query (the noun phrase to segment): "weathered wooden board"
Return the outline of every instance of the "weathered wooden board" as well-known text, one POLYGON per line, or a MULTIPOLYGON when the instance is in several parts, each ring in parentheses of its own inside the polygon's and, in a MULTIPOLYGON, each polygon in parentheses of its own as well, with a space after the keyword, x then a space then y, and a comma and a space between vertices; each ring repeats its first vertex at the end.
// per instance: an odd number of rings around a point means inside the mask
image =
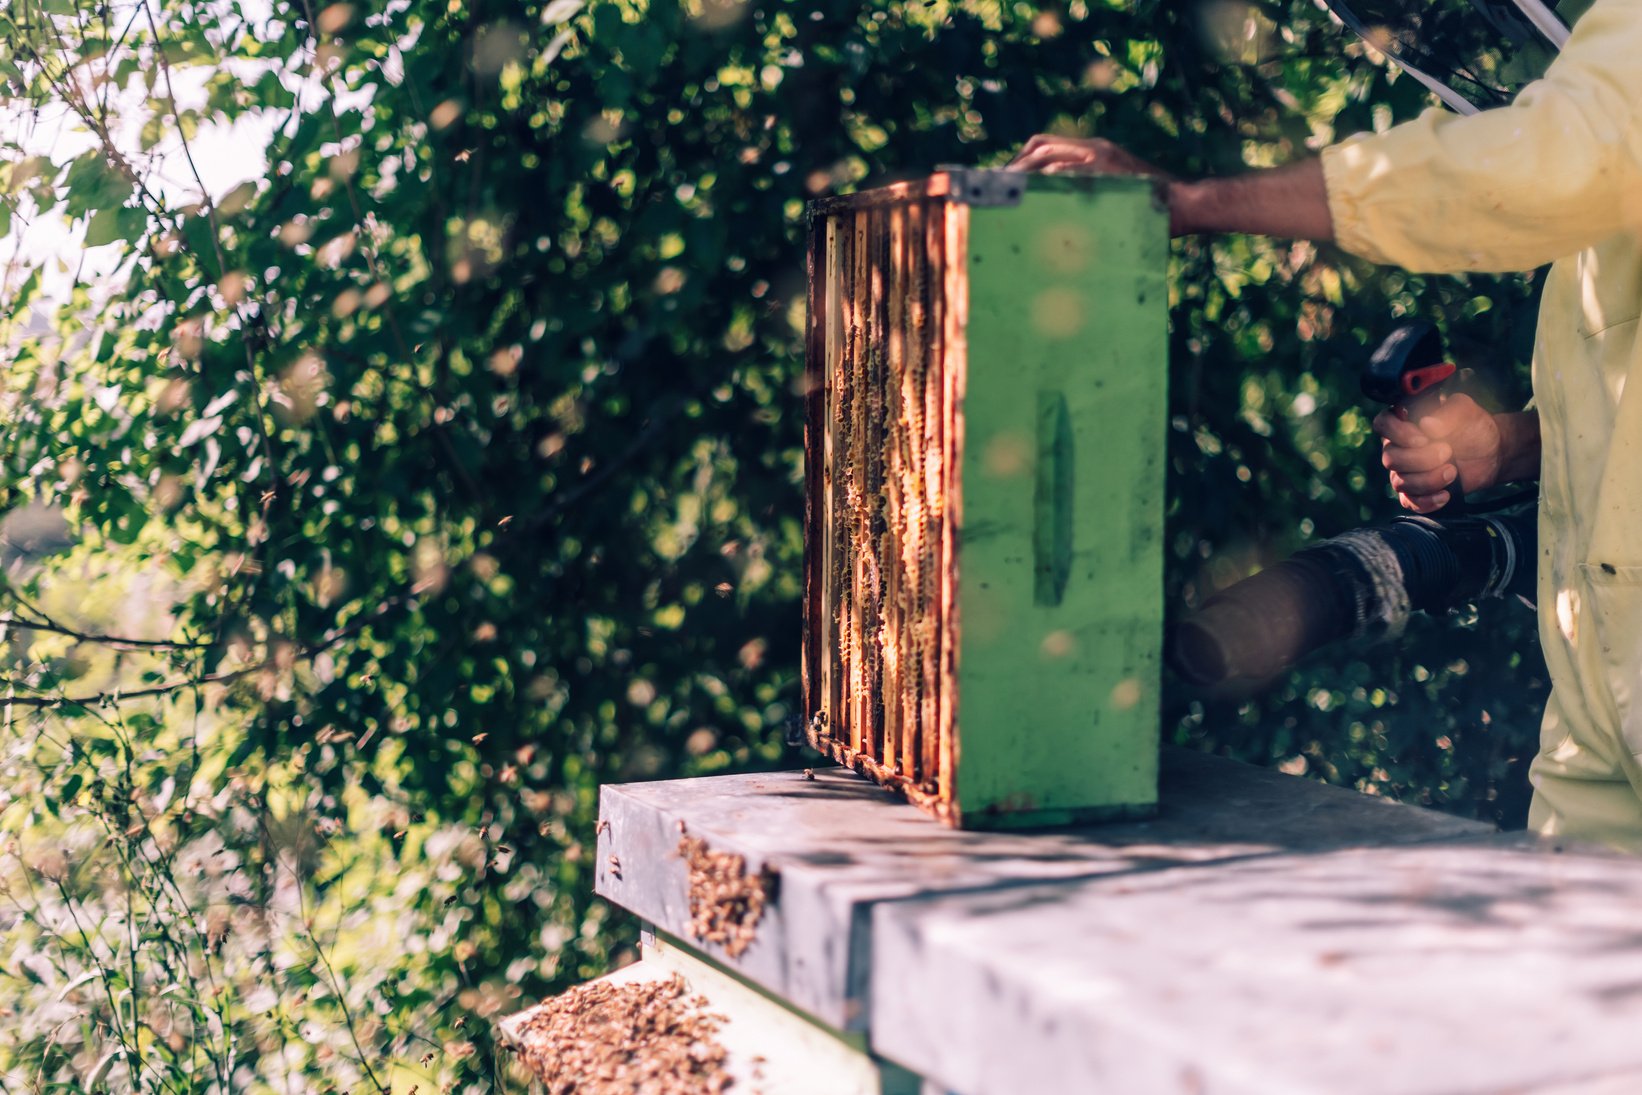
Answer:
POLYGON ((1030 834, 948 830, 876 785, 841 769, 819 768, 811 781, 794 772, 606 786, 602 791, 596 884, 598 893, 688 943, 691 920, 685 862, 678 854, 681 826, 714 849, 742 854, 751 873, 770 867, 779 873, 779 888, 745 952, 732 957, 716 946, 703 948, 717 961, 839 1031, 867 1030, 868 977, 878 951, 869 912, 880 902, 1067 878, 1139 874, 1169 867, 1278 853, 1458 837, 1486 832, 1485 826, 1205 755, 1165 749, 1160 813, 1151 820, 1030 834))
POLYGON ((1522 834, 1279 856, 879 905, 873 914, 872 1044, 876 1050, 965 1095, 1035 1095, 1048 1091, 1182 1092, 1197 1095, 1473 1095, 1531 1092, 1606 1095, 1642 1090, 1642 859, 1564 848, 1522 834))

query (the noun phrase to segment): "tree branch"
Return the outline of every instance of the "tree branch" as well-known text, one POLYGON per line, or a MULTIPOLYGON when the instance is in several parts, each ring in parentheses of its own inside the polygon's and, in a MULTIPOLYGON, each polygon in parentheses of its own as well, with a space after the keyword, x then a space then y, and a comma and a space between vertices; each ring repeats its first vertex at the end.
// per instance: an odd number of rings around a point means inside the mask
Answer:
POLYGON ((147 650, 161 651, 168 650, 196 650, 208 648, 211 644, 207 642, 140 639, 85 632, 59 624, 47 617, 32 620, 13 613, 0 616, 0 627, 15 627, 62 635, 79 641, 105 645, 113 649, 134 651, 147 650))
MULTIPOLYGON (((71 696, 14 695, 0 698, 0 706, 16 706, 40 709, 51 709, 71 706, 94 707, 104 703, 165 696, 183 690, 210 684, 226 684, 271 669, 279 668, 279 657, 268 657, 254 664, 225 672, 206 674, 134 690, 118 690, 71 696)), ((387 599, 365 616, 343 627, 334 629, 318 642, 302 649, 293 656, 293 660, 307 660, 357 634, 386 616, 395 609, 411 603, 415 598, 409 593, 387 599)))
POLYGON ((59 634, 80 641, 106 645, 116 649, 139 650, 164 650, 205 649, 212 645, 208 642, 141 639, 106 635, 83 631, 63 625, 14 589, 8 589, 3 592, 34 618, 25 618, 14 612, 0 616, 0 626, 13 626, 59 634))

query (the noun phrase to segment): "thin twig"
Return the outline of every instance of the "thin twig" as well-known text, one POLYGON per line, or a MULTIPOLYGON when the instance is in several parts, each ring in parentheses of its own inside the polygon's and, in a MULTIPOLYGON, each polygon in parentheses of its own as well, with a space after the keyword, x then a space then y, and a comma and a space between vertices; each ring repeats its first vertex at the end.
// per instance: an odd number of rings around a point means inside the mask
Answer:
POLYGON ((103 645, 122 650, 197 650, 210 648, 211 643, 183 640, 154 640, 115 636, 83 631, 59 623, 44 613, 38 613, 37 618, 29 618, 13 613, 0 615, 0 627, 14 627, 57 634, 79 641, 103 645))
MULTIPOLYGON (((183 690, 210 684, 227 684, 255 674, 279 667, 280 658, 271 656, 255 664, 227 672, 207 674, 140 689, 120 690, 75 696, 9 696, 5 702, 11 705, 42 709, 76 706, 90 708, 106 702, 118 703, 128 700, 164 696, 183 690)), ((309 659, 351 637, 413 599, 409 593, 387 599, 367 616, 346 626, 329 632, 321 641, 300 650, 292 657, 297 660, 309 659)))

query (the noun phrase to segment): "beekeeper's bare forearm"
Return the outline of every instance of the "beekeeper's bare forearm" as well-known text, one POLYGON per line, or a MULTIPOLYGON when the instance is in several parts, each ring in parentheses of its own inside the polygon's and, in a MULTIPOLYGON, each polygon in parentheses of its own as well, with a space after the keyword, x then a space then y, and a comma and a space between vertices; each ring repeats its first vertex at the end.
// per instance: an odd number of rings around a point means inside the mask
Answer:
POLYGON ((1540 422, 1537 410, 1502 414, 1495 416, 1501 435, 1501 465, 1500 482, 1538 481, 1540 474, 1541 452, 1540 422))
POLYGON ((1331 242, 1334 234, 1321 161, 1315 158, 1279 168, 1255 171, 1239 176, 1169 183, 1171 231, 1175 236, 1199 233, 1240 233, 1331 242))

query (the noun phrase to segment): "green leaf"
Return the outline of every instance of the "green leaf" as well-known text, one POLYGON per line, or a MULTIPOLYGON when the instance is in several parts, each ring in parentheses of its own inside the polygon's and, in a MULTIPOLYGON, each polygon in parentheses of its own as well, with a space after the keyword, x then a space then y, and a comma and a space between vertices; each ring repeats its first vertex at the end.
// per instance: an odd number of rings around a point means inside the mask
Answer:
POLYGON ((100 150, 93 150, 73 160, 61 181, 66 190, 63 196, 63 208, 66 215, 76 217, 107 208, 123 206, 136 189, 131 181, 111 167, 100 150))
POLYGON ((215 232, 209 216, 201 214, 187 218, 183 226, 183 235, 187 248, 191 253, 215 267, 215 232))
POLYGON ((253 201, 257 194, 258 188, 256 182, 248 181, 240 184, 232 189, 217 202, 217 208, 220 213, 226 215, 231 215, 239 213, 253 201))
POLYGON ((131 242, 141 237, 147 228, 147 211, 137 207, 111 207, 101 209, 93 215, 87 227, 85 241, 86 247, 94 247, 116 242, 131 242))

